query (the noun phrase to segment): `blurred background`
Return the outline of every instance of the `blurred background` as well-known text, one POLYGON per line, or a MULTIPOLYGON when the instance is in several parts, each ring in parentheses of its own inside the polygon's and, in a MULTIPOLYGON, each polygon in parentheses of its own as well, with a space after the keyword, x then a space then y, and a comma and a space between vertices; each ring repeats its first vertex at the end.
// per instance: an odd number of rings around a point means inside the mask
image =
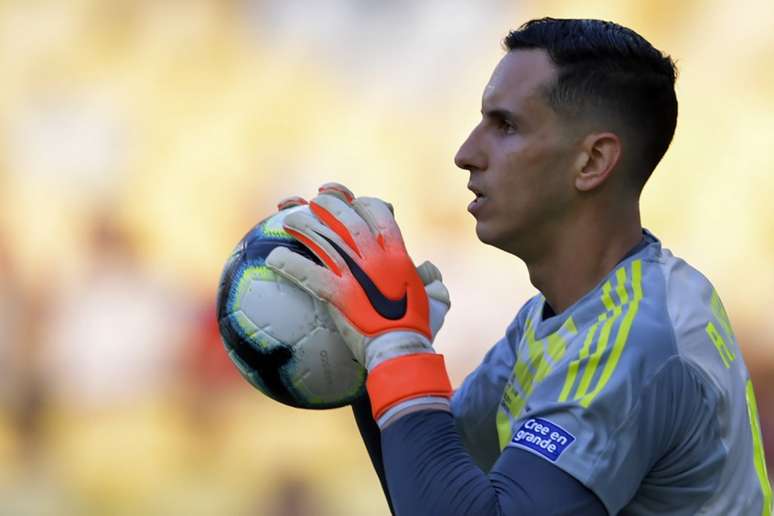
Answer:
POLYGON ((499 42, 508 30, 533 17, 598 17, 629 25, 678 61, 680 116, 674 143, 643 194, 643 222, 672 249, 710 277, 724 300, 755 384, 769 465, 774 463, 774 320, 769 313, 774 287, 774 160, 770 141, 774 131, 774 6, 768 1, 584 1, 581 8, 571 1, 345 0, 319 2, 252 0, 12 0, 0 2, 0 363, 0 514, 155 515, 384 515, 388 510, 348 409, 314 412, 281 407, 248 386, 225 358, 214 321, 214 297, 220 270, 232 247, 255 222, 272 212, 278 199, 295 194, 312 197, 321 183, 336 179, 358 193, 390 199, 415 261, 431 258, 444 273, 454 306, 437 341, 457 385, 501 334, 521 304, 534 294, 521 261, 478 243, 466 206, 473 196, 466 189, 467 175, 453 167, 452 155, 479 118, 481 91, 502 52, 499 42))

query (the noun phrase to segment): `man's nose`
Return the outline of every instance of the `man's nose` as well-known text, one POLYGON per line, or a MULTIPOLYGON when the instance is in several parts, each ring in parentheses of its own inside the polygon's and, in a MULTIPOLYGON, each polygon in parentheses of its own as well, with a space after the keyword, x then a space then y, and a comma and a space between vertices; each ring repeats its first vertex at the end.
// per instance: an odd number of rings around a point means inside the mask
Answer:
POLYGON ((482 170, 486 168, 486 158, 481 148, 479 137, 479 126, 476 126, 471 132, 467 138, 459 148, 454 158, 455 165, 461 169, 470 171, 477 170, 482 170))

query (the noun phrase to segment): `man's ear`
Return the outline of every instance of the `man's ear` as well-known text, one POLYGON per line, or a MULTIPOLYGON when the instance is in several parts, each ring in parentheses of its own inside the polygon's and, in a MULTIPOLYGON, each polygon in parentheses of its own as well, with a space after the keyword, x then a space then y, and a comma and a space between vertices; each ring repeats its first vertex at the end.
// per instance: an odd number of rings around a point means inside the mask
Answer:
POLYGON ((580 191, 585 192, 591 191, 601 186, 609 177, 621 158, 621 142, 619 136, 610 132, 593 133, 586 136, 582 143, 582 150, 576 161, 575 187, 580 191))

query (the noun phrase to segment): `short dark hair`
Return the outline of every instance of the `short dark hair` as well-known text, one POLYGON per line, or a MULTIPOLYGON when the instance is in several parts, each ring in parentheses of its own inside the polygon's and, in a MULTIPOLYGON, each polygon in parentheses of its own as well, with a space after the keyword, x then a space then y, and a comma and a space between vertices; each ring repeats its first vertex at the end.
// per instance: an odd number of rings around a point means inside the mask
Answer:
POLYGON ((550 105, 559 114, 582 117, 587 114, 601 113, 619 120, 636 140, 630 143, 638 152, 632 157, 640 173, 637 178, 640 187, 644 184, 670 145, 676 125, 678 107, 674 87, 677 71, 672 59, 655 48, 635 31, 612 22, 592 19, 565 19, 543 18, 529 21, 507 35, 502 42, 507 51, 522 49, 545 49, 558 70, 558 77, 547 93, 550 105))

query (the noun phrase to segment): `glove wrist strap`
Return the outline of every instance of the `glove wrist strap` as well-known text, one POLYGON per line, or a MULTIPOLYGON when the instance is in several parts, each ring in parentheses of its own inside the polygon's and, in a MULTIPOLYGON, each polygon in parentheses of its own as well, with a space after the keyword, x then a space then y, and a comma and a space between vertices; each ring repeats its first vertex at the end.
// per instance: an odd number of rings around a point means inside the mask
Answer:
POLYGON ((435 354, 431 343, 425 336, 413 331, 391 331, 384 334, 371 338, 365 349, 365 362, 364 364, 369 371, 379 366, 380 364, 404 355, 411 355, 421 353, 430 353, 435 354))
POLYGON ((420 353, 416 354, 405 355, 382 362, 369 372, 366 382, 366 386, 370 397, 374 419, 378 420, 386 411, 400 403, 414 398, 432 396, 446 398, 451 398, 452 389, 444 362, 443 355, 431 353, 420 353))

